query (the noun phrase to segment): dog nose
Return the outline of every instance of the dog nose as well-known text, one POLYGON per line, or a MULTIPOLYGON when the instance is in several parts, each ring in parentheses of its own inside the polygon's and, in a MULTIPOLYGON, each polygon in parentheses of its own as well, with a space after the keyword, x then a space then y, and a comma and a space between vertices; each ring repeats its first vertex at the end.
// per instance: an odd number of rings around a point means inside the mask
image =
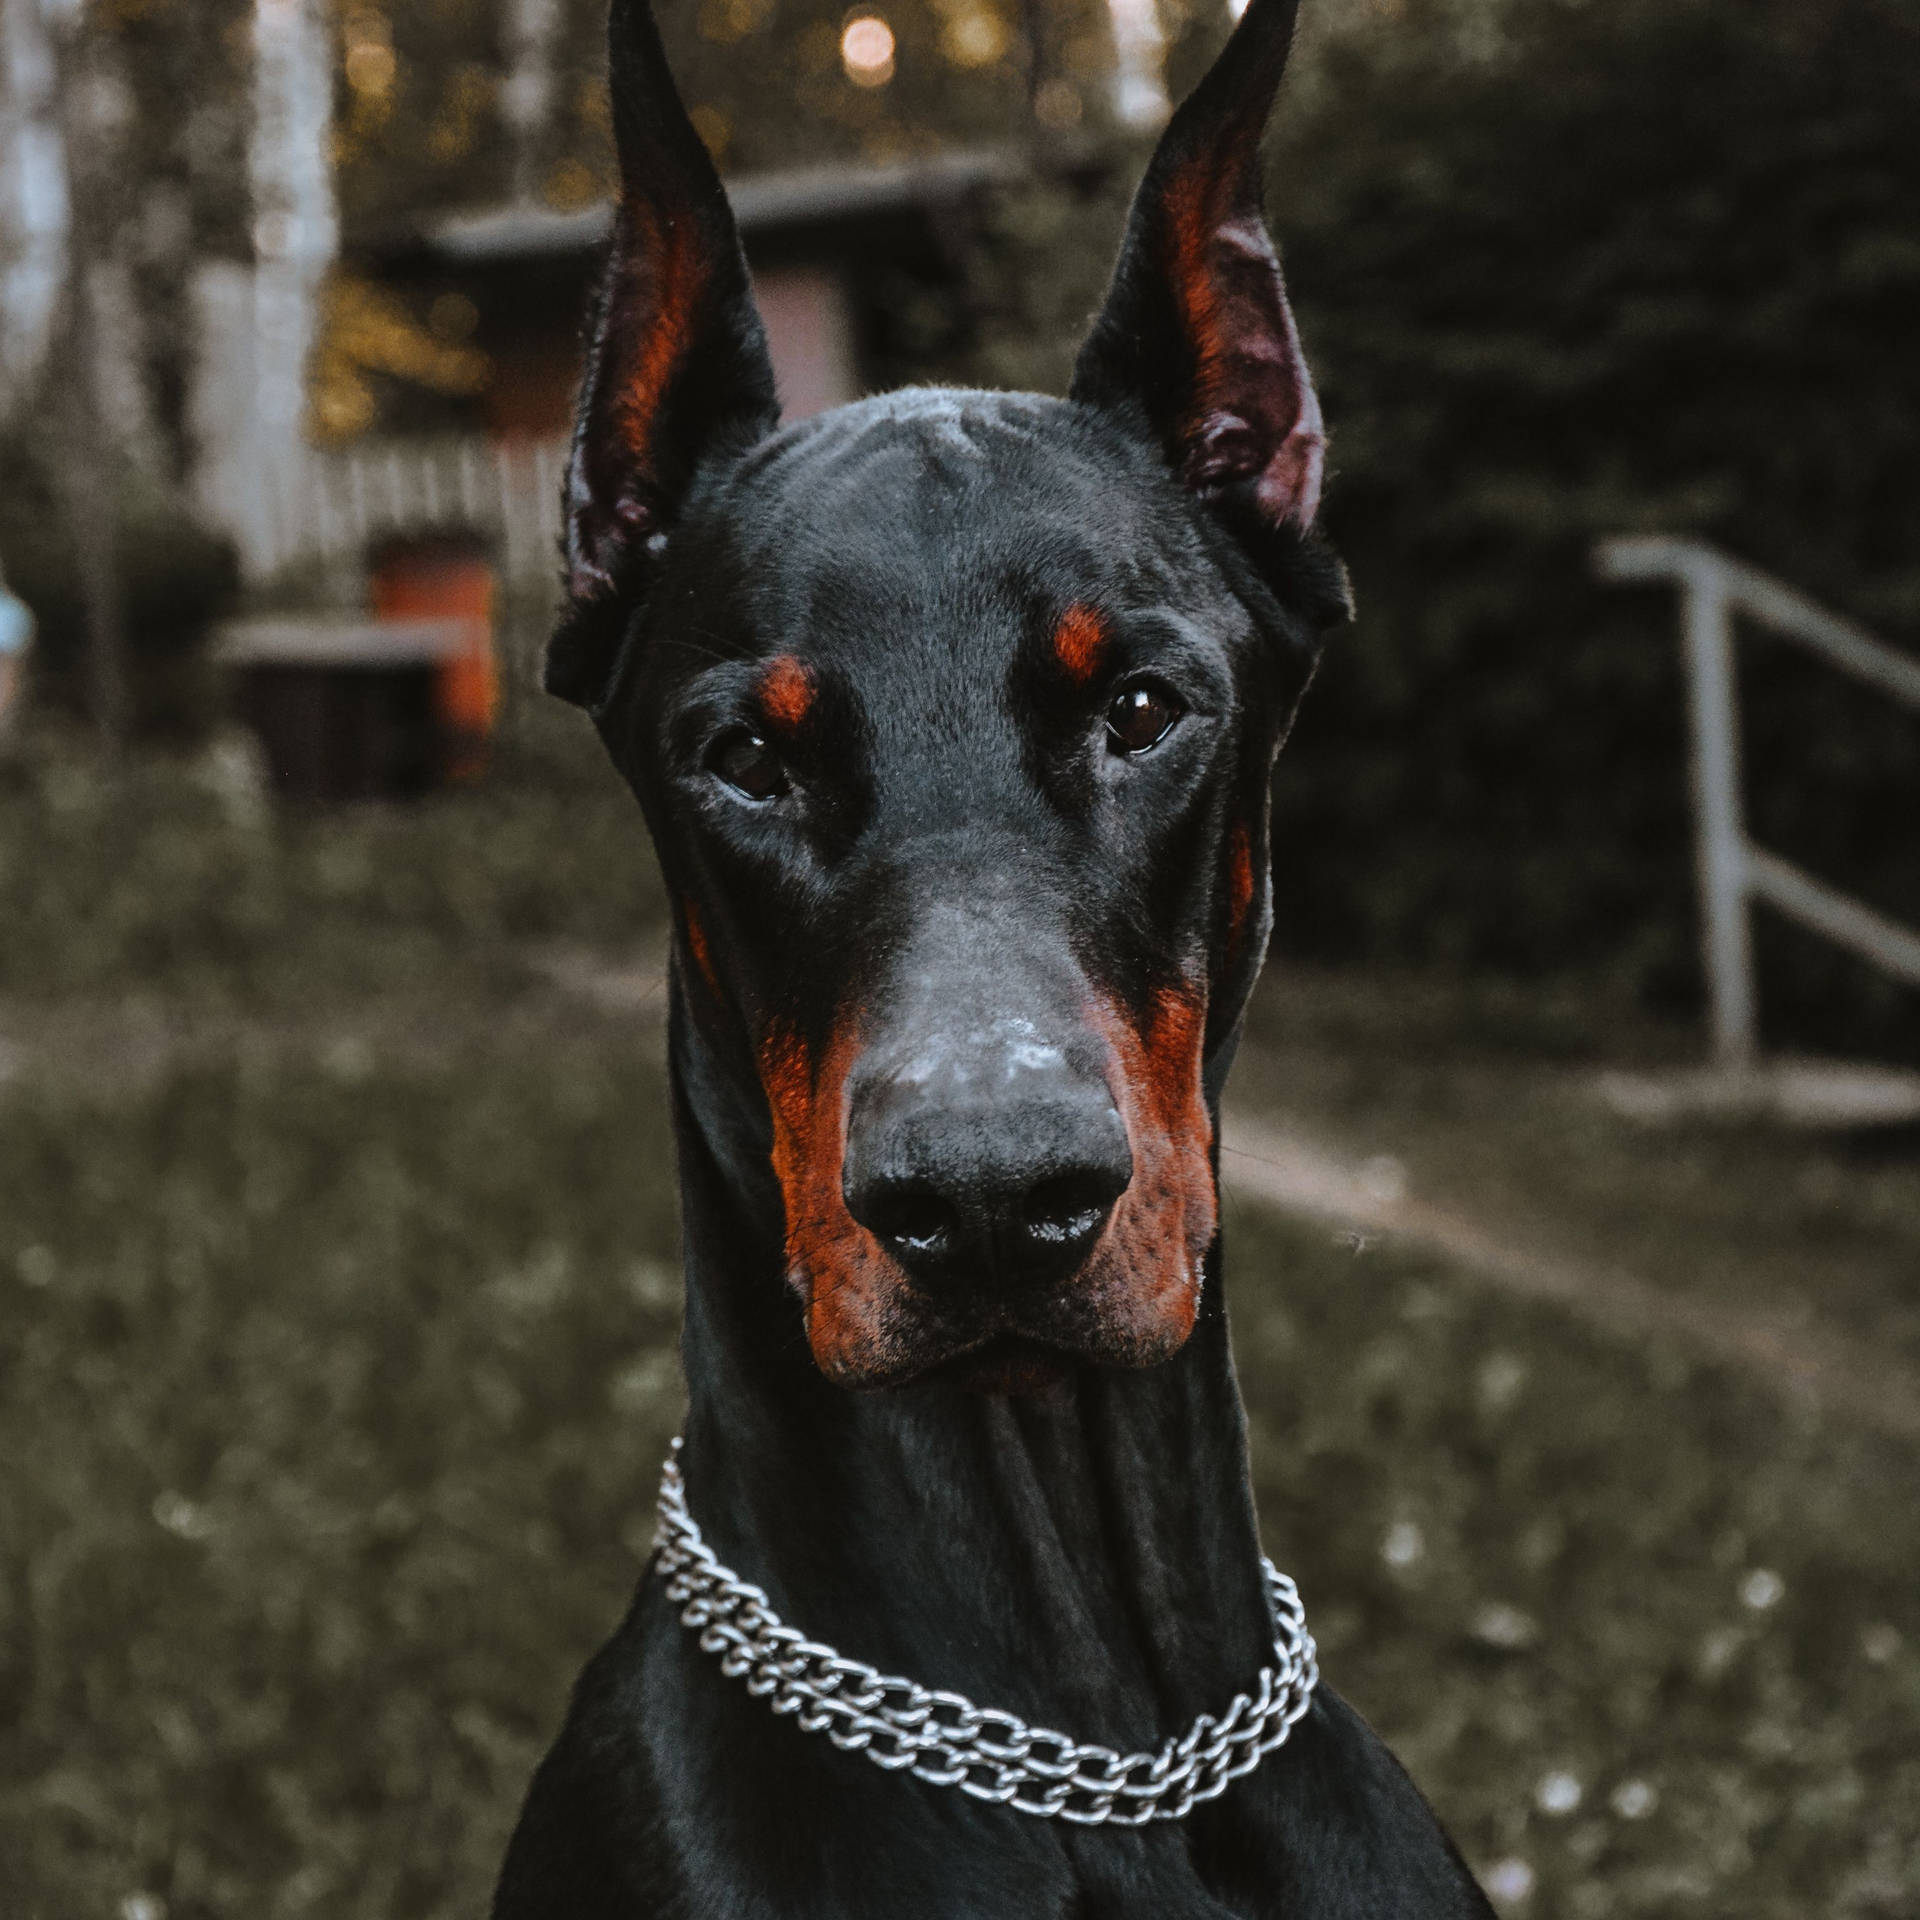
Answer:
POLYGON ((844 1189, 849 1210, 916 1281, 927 1287, 1022 1288, 1062 1280, 1086 1259, 1132 1176, 1126 1130, 1103 1083, 1047 1089, 1002 1103, 944 1102, 924 1088, 884 1087, 858 1105, 849 1134, 844 1189))

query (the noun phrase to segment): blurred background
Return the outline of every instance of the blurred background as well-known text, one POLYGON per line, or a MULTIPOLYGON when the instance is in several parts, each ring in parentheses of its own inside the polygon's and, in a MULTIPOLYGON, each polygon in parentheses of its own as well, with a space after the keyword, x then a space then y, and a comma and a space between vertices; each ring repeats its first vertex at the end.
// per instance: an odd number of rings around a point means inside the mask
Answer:
MULTIPOLYGON (((1910 0, 1321 0, 1309 9, 1271 155, 1269 206, 1335 440, 1326 521, 1354 571, 1360 622, 1333 645, 1276 783, 1278 929, 1225 1125, 1230 1281, 1268 1549, 1300 1578, 1331 1675, 1407 1757, 1505 1914, 1775 1919, 1920 1913, 1920 537, 1920 17, 1910 0)), ((0 0, 0 1914, 42 1920, 475 1913, 578 1664, 613 1627, 646 1555, 657 1463, 678 1418, 676 1229, 659 1055, 665 919, 637 816, 582 719, 531 690, 554 595, 559 467, 610 174, 601 0, 0 0)), ((1220 0, 662 0, 685 97, 735 196, 790 414, 913 378, 1060 389, 1152 135, 1231 26, 1220 0)))

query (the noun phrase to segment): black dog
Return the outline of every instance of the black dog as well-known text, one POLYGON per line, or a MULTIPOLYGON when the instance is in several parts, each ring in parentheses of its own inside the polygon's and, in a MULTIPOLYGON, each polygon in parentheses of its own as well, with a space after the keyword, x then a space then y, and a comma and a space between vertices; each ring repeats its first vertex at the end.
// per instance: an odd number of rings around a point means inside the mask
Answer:
MULTIPOLYGON (((951 391, 895 393, 783 429, 744 262, 719 180, 677 99, 643 0, 615 0, 611 81, 624 184, 568 482, 570 605, 549 657, 549 687, 589 708, 651 824, 677 913, 670 1055, 687 1247, 685 1497, 713 1550, 801 1631, 885 1670, 1123 1752, 1152 1749, 1250 1688, 1274 1647, 1221 1295, 1215 1158, 1217 1103, 1268 933, 1268 774, 1327 628, 1348 614, 1343 572, 1314 530, 1324 450, 1319 414, 1259 207, 1257 147, 1291 39, 1293 0, 1254 0, 1221 60, 1169 126, 1136 201, 1117 272, 1066 399, 951 391)), ((1421 1799, 1374 1735, 1323 1687, 1285 1745, 1183 1818, 1084 1827, 886 1770, 775 1713, 698 1644, 656 1570, 579 1686, 564 1733, 535 1780, 497 1895, 498 1920, 684 1916, 1463 1916, 1489 1910, 1421 1799)))

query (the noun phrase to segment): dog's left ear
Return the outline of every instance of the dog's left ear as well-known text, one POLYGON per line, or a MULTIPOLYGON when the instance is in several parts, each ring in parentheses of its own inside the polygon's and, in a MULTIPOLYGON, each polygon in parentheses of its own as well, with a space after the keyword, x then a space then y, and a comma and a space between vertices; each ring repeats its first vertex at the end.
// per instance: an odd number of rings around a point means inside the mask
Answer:
POLYGON ((718 174, 675 89, 648 0, 612 0, 609 19, 609 77, 620 181, 612 244, 592 321, 565 498, 565 608, 547 653, 546 688, 582 706, 598 707, 609 689, 626 621, 699 464, 714 453, 748 445, 780 421, 774 377, 735 222, 718 174))
MULTIPOLYGON (((1214 507, 1267 571, 1286 554, 1298 554, 1317 517, 1325 459, 1323 422, 1262 210, 1260 143, 1290 50, 1297 0, 1253 0, 1213 67, 1171 119, 1137 193, 1107 298, 1077 359, 1070 397, 1146 425, 1186 486, 1214 507)), ((1328 566, 1285 567, 1296 592, 1305 587, 1308 613, 1324 624, 1350 616, 1343 574, 1327 555, 1328 566)))

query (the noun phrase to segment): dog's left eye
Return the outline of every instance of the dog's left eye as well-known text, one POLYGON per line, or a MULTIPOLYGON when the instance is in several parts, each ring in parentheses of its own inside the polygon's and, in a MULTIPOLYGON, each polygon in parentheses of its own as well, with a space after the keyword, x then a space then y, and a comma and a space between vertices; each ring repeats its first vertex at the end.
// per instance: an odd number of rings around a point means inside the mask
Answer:
POLYGON ((1128 686, 1116 696, 1106 716, 1109 750, 1124 755, 1140 755, 1160 743, 1186 710, 1172 690, 1153 681, 1128 686))
POLYGON ((744 797, 754 801, 770 801, 791 791, 791 780, 778 754, 764 738, 740 727, 721 737, 710 754, 708 764, 714 775, 744 797))

